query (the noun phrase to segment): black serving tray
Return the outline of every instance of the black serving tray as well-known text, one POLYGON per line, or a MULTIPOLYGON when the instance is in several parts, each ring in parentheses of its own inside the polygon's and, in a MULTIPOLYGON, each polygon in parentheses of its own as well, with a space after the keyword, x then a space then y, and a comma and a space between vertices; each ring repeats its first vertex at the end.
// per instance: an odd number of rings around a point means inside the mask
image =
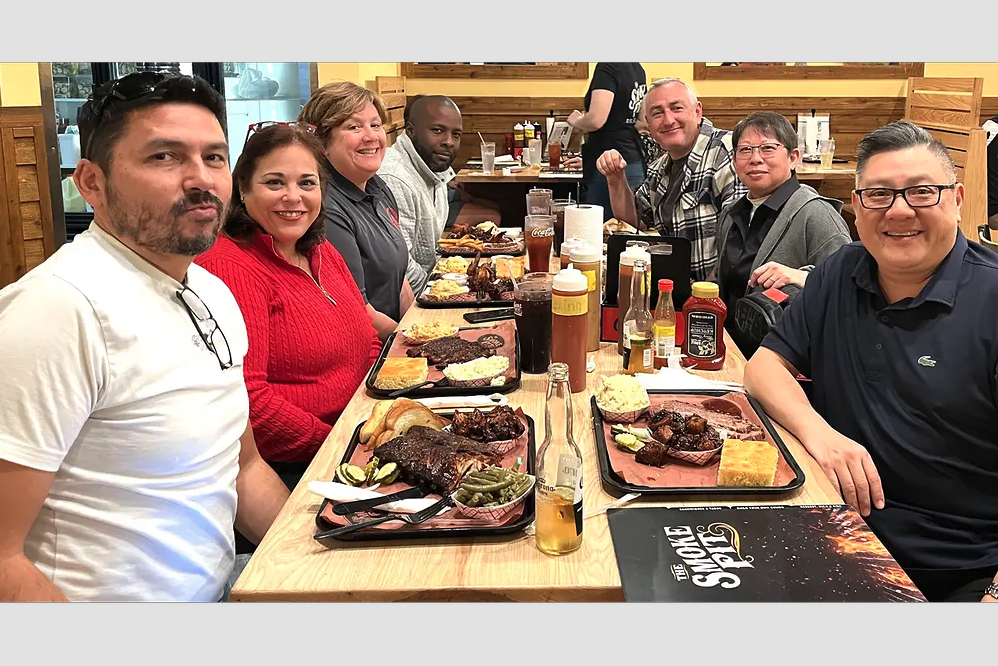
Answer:
POLYGON ((419 307, 426 309, 453 309, 457 308, 466 309, 500 307, 511 307, 515 304, 513 300, 450 301, 441 301, 424 299, 420 296, 414 300, 419 307))
MULTIPOLYGON (((525 240, 519 244, 520 249, 510 251, 492 250, 484 250, 480 253, 482 258, 489 258, 497 256, 509 256, 514 257, 523 256, 526 252, 526 245, 525 240)), ((439 244, 436 248, 436 255, 443 257, 447 257, 460 256, 473 260, 478 251, 468 248, 459 248, 464 251, 445 250, 439 244)))
MULTIPOLYGON (((515 378, 502 386, 467 387, 459 387, 444 385, 433 387, 427 387, 406 393, 403 397, 411 398, 424 397, 466 395, 487 395, 495 393, 507 393, 519 388, 521 383, 521 359, 519 337, 515 335, 515 357, 514 362, 516 370, 515 378)), ((387 339, 378 358, 369 372, 365 381, 365 386, 372 395, 379 397, 386 398, 397 389, 384 389, 378 388, 373 384, 399 332, 395 331, 387 339)), ((459 331, 490 328, 492 326, 472 326, 470 327, 460 327, 459 331)))
MULTIPOLYGON (((776 430, 763 408, 753 397, 745 394, 747 400, 773 439, 787 464, 796 476, 788 485, 773 487, 746 487, 712 486, 678 487, 661 488, 637 485, 626 482, 614 472, 610 463, 605 436, 603 416, 597 405, 595 396, 591 397, 592 424, 594 429, 602 487, 609 494, 619 498, 626 494, 637 493, 644 497, 705 496, 766 496, 783 495, 799 489, 805 483, 805 474, 776 430)), ((692 395, 708 397, 722 397, 731 392, 723 389, 684 390, 670 389, 650 389, 646 392, 650 395, 692 395)))
MULTIPOLYGON (((477 525, 472 527, 452 527, 436 529, 409 529, 403 528, 392 530, 370 529, 362 529, 343 535, 335 539, 342 541, 368 541, 449 539, 459 537, 484 537, 514 534, 522 531, 534 521, 535 509, 534 493, 532 491, 525 500, 523 512, 519 518, 511 523, 493 527, 477 525)), ((526 473, 536 476, 535 449, 535 421, 524 413, 527 423, 527 434, 526 473)), ((359 435, 366 421, 358 424, 342 457, 337 466, 350 460, 356 447, 360 444, 359 435)), ((316 525, 319 531, 325 531, 340 526, 325 520, 322 515, 326 507, 332 501, 324 497, 316 514, 316 525)), ((438 412, 444 417, 453 419, 453 412, 438 412)))

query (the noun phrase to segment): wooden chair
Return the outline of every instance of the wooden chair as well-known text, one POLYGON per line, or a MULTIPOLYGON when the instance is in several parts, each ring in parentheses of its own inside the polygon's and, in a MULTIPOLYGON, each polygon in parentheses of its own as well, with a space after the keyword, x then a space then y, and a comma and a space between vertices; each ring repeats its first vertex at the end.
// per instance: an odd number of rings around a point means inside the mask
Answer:
POLYGON ((404 129, 404 122, 403 115, 406 104, 405 77, 391 77, 377 76, 375 81, 376 87, 375 91, 381 98, 388 112, 389 120, 385 127, 388 140, 386 145, 391 146, 397 137, 404 129))
POLYGON ((980 118, 983 78, 922 78, 909 78, 904 119, 922 127, 946 146, 957 167, 957 180, 965 185, 965 196, 961 213, 961 228, 966 238, 980 240, 979 227, 987 224, 987 180, 986 133, 980 126, 980 118))

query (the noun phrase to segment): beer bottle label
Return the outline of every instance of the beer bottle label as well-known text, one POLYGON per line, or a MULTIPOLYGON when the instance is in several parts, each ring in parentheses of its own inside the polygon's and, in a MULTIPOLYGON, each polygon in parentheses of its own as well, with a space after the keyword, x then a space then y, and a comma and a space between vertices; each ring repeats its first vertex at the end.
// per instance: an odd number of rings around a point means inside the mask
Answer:
POLYGON ((514 308, 513 306, 515 316, 522 316, 522 306, 521 302, 517 301, 514 301, 514 308))
POLYGON ((581 463, 572 453, 564 453, 559 456, 557 483, 558 487, 573 489, 573 510, 577 533, 582 534, 583 502, 582 477, 581 463))
POLYGON ((582 477, 581 467, 578 474, 573 510, 575 519, 576 531, 576 535, 581 535, 583 530, 583 500, 582 477))
POLYGON ((686 334, 687 346, 686 353, 689 357, 705 360, 714 358, 717 352, 718 317, 710 312, 690 312, 686 321, 687 336, 686 334))
POLYGON ((636 330, 636 322, 632 320, 624 322, 623 335, 623 348, 630 350, 630 337, 632 333, 636 330))

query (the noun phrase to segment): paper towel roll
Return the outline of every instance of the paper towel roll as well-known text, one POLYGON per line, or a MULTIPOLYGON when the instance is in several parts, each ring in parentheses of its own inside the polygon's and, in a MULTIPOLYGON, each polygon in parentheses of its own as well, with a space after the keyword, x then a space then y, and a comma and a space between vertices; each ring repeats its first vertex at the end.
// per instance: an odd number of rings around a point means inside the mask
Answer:
POLYGON ((583 239, 597 248, 602 248, 603 242, 603 207, 598 205, 580 204, 565 206, 565 238, 577 237, 583 239))

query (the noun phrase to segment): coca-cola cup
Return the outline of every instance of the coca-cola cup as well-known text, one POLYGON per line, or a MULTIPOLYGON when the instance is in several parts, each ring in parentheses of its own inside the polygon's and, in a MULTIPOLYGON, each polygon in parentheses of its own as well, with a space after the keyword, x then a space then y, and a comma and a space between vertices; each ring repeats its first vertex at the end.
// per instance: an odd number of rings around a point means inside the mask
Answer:
POLYGON ((526 215, 525 220, 525 226, 526 246, 528 258, 528 271, 533 272, 548 272, 551 264, 551 255, 554 238, 554 225, 555 217, 551 215, 526 215))

